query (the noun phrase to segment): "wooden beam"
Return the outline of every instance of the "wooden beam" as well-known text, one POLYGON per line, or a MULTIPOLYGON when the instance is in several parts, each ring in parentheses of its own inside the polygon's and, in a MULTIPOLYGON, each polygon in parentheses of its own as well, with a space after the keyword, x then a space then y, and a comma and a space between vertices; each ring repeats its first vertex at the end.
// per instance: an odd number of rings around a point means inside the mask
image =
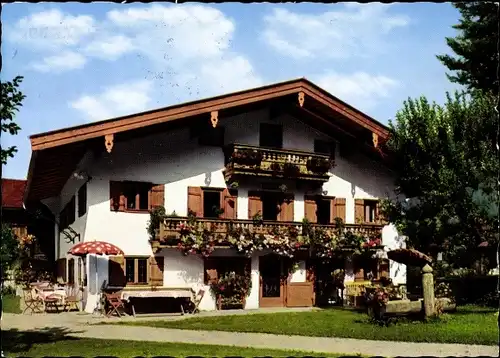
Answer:
POLYGON ((111 153, 113 147, 114 141, 114 135, 112 134, 108 134, 104 136, 105 143, 105 147, 108 153, 111 153))
POLYGON ((378 146, 378 135, 376 133, 372 133, 372 139, 374 147, 377 148, 378 146))
POLYGON ((213 128, 216 128, 218 121, 218 113, 220 112, 216 111, 212 111, 211 113, 211 117, 210 120, 213 128))
POLYGON ((298 94, 298 102, 301 108, 302 107, 303 107, 305 99, 305 95, 303 91, 300 91, 298 94))

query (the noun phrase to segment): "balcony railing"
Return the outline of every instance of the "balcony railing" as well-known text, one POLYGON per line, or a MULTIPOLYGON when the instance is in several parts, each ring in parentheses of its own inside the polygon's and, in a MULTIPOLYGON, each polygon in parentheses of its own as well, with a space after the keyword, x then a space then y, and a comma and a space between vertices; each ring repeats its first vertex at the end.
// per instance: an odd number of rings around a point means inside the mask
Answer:
MULTIPOLYGON (((270 233, 277 229, 281 230, 295 228, 299 234, 302 234, 304 224, 300 222, 286 222, 268 221, 256 222, 252 220, 206 219, 207 218, 196 218, 196 224, 202 226, 215 234, 219 234, 223 237, 231 230, 240 229, 250 229, 253 233, 260 234, 265 234, 270 233)), ((190 223, 189 219, 185 217, 169 217, 162 223, 157 231, 156 239, 153 246, 160 246, 165 247, 168 241, 179 238, 182 228, 190 223)), ((343 230, 352 232, 352 233, 366 237, 381 237, 382 229, 384 225, 378 224, 344 224, 343 230)), ((321 228, 328 234, 334 234, 338 232, 338 227, 334 225, 329 225, 311 224, 311 228, 321 228)))
POLYGON ((226 181, 232 182, 238 176, 257 176, 283 178, 324 182, 328 181, 329 177, 329 171, 334 165, 333 160, 327 155, 323 155, 314 153, 292 150, 266 148, 255 146, 236 144, 232 144, 225 149, 226 163, 224 174, 226 181))

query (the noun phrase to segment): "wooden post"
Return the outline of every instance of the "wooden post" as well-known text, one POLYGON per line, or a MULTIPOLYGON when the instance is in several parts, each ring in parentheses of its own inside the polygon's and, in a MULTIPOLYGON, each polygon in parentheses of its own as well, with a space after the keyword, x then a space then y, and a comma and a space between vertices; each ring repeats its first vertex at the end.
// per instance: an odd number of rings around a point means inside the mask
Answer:
POLYGON ((434 290, 433 271, 430 265, 426 264, 422 269, 422 286, 423 290, 424 310, 425 318, 433 317, 435 313, 435 303, 434 290))

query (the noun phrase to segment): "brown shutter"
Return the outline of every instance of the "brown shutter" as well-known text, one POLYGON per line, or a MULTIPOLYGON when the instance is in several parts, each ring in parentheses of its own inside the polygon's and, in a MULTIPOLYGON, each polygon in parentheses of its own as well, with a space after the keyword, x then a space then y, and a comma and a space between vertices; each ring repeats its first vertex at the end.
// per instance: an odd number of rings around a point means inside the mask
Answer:
POLYGON ((365 222, 364 207, 364 200, 362 199, 355 199, 355 223, 363 223, 365 222))
POLYGON ((221 195, 221 207, 224 211, 223 216, 223 218, 230 219, 237 219, 237 200, 238 194, 237 190, 232 190, 224 189, 221 195))
POLYGON ((388 278, 389 276, 389 260, 387 259, 383 259, 379 262, 378 269, 378 274, 379 278, 383 277, 388 278))
POLYGON ((311 222, 314 223, 318 222, 317 221, 317 205, 316 201, 314 197, 308 197, 306 196, 304 201, 305 209, 305 218, 311 222))
POLYGON ((116 287, 123 287, 126 285, 125 276, 125 258, 122 256, 110 256, 108 264, 108 285, 116 287))
POLYGON ((281 204, 281 209, 278 218, 279 221, 294 221, 294 196, 292 195, 287 195, 284 200, 281 204))
POLYGON ((202 189, 199 187, 188 187, 188 211, 191 211, 195 213, 197 217, 203 217, 203 208, 202 193, 202 189))
POLYGON ((249 192, 248 195, 248 218, 251 219, 257 214, 260 213, 262 216, 262 211, 263 209, 261 197, 259 192, 249 192))
POLYGON ((164 270, 164 257, 162 256, 151 256, 149 259, 149 285, 152 286, 163 286, 164 270))
POLYGON ((384 215, 382 214, 381 209, 381 205, 380 201, 377 201, 376 207, 376 211, 377 223, 383 224, 387 224, 388 223, 384 215))
POLYGON ((158 185, 153 185, 149 192, 149 210, 151 210, 155 208, 156 207, 160 207, 164 206, 164 187, 163 183, 158 185))
POLYGON ((122 182, 110 181, 110 207, 111 211, 124 211, 125 209, 125 199, 123 194, 122 196, 122 182))
POLYGON ((204 261, 205 280, 205 284, 209 284, 216 283, 218 279, 218 273, 216 265, 217 262, 216 259, 208 258, 207 257, 204 261))
POLYGON ((57 260, 56 265, 56 275, 57 281, 67 282, 67 276, 66 272, 67 264, 67 259, 65 258, 61 258, 57 260))
POLYGON ((331 215, 331 223, 335 223, 335 218, 340 218, 344 223, 346 220, 346 199, 344 198, 334 198, 332 199, 331 200, 331 211, 330 209, 331 215))
POLYGON ((364 281, 364 274, 363 263, 361 259, 355 259, 353 263, 354 263, 354 267, 355 281, 364 281))

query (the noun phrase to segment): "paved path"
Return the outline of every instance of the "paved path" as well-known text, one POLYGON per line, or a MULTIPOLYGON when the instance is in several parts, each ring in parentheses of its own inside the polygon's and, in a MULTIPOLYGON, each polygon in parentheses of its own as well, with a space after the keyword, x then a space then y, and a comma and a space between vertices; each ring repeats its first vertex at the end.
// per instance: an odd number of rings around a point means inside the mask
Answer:
POLYGON ((149 327, 109 325, 95 325, 89 324, 89 316, 83 316, 74 314, 22 316, 22 315, 5 314, 3 318, 2 329, 16 328, 21 330, 36 329, 47 327, 63 327, 69 330, 69 335, 77 337, 108 339, 122 339, 126 336, 128 340, 164 342, 172 342, 202 344, 231 345, 245 347, 297 350, 315 352, 354 354, 391 357, 400 356, 416 357, 421 356, 435 356, 439 357, 454 356, 472 357, 483 356, 498 357, 499 349, 493 346, 395 342, 350 339, 275 335, 269 334, 203 331, 181 330, 149 327))

